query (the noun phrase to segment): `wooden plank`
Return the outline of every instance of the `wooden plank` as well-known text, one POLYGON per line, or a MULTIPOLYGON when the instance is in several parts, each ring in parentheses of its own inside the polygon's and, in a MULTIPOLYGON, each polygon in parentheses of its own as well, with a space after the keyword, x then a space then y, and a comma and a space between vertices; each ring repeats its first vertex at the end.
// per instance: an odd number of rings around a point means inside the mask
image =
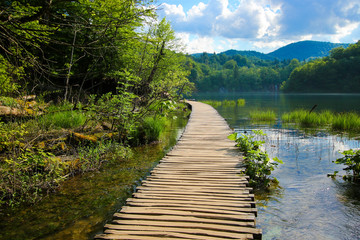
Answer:
POLYGON ((120 221, 116 220, 113 221, 113 224, 130 225, 145 227, 148 226, 158 227, 162 227, 167 228, 167 227, 186 228, 192 228, 210 230, 220 231, 224 231, 234 233, 242 233, 255 234, 259 234, 260 230, 252 227, 236 226, 235 226, 224 224, 202 223, 197 222, 165 221, 160 221, 156 218, 152 220, 127 220, 125 219, 120 221))
MULTIPOLYGON (((165 214, 167 215, 158 215, 156 216, 156 220, 167 221, 185 222, 206 223, 221 224, 237 226, 254 227, 254 223, 252 222, 244 222, 236 220, 227 220, 219 219, 211 218, 213 219, 208 218, 204 218, 189 216, 177 216, 171 215, 165 214)), ((154 216, 152 215, 140 214, 131 214, 115 213, 113 218, 122 219, 143 220, 154 220, 154 216)), ((120 220, 115 223, 122 224, 120 220)))
POLYGON ((179 240, 179 238, 182 239, 206 240, 224 240, 224 238, 213 237, 209 236, 198 235, 189 233, 165 232, 161 231, 130 231, 120 230, 122 231, 116 230, 108 229, 107 228, 106 233, 110 234, 116 238, 107 238, 108 239, 139 239, 143 240, 150 239, 174 239, 179 240), (121 238, 117 238, 115 237, 119 237, 121 238))
POLYGON ((224 196, 218 197, 210 195, 206 196, 207 195, 197 196, 199 195, 194 195, 190 197, 189 195, 173 194, 174 195, 166 194, 161 194, 163 195, 155 194, 134 193, 132 197, 137 198, 145 199, 143 198, 152 199, 161 199, 178 200, 193 199, 197 201, 227 201, 236 202, 244 198, 249 199, 254 199, 254 195, 252 194, 247 194, 239 195, 236 197, 222 197, 224 196))
POLYGON ((216 206, 210 205, 202 205, 187 203, 180 206, 178 204, 174 203, 160 203, 154 202, 146 203, 130 202, 126 205, 132 207, 140 207, 149 208, 147 209, 153 208, 167 210, 175 210, 186 211, 201 212, 214 213, 218 214, 247 215, 252 214, 256 216, 257 214, 257 209, 252 207, 248 204, 244 204, 240 207, 231 207, 215 205, 216 206))
POLYGON ((185 187, 180 187, 172 188, 174 187, 169 188, 157 187, 143 186, 139 186, 135 189, 141 190, 145 190, 151 191, 156 190, 160 190, 165 191, 163 190, 170 191, 191 191, 199 193, 210 193, 208 194, 216 193, 220 193, 237 194, 241 192, 241 189, 247 190, 252 188, 245 187, 247 188, 241 188, 229 191, 228 189, 216 188, 196 188, 196 189, 189 187, 183 186, 185 187))
MULTIPOLYGON (((196 233, 201 234, 207 236, 220 237, 224 237, 232 239, 253 239, 253 235, 252 234, 242 233, 232 233, 234 232, 228 233, 229 232, 210 230, 206 229, 188 228, 183 228, 167 227, 166 229, 161 227, 153 226, 141 226, 142 231, 159 231, 170 232, 187 233, 192 234, 196 233)), ((114 230, 139 230, 139 226, 127 225, 122 225, 108 224, 104 226, 106 228, 114 230)))
POLYGON ((229 193, 225 192, 223 193, 219 193, 213 192, 210 194, 206 192, 195 192, 190 190, 186 191, 179 191, 175 189, 168 191, 161 189, 157 190, 153 189, 143 190, 139 189, 136 193, 141 193, 155 195, 165 195, 172 196, 176 195, 189 196, 208 196, 210 195, 216 197, 222 197, 226 198, 227 197, 231 197, 235 198, 239 195, 245 194, 249 194, 251 192, 248 190, 239 190, 235 193, 229 193))

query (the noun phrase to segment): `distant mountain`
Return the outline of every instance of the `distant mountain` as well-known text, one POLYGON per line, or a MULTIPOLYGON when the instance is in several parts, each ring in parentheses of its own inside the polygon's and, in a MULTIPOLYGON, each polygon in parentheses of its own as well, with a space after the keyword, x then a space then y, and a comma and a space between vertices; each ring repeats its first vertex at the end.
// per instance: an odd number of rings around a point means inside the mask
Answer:
POLYGON ((227 55, 228 56, 240 55, 248 57, 254 57, 265 60, 274 60, 275 58, 275 57, 262 53, 255 51, 244 51, 232 50, 228 50, 222 53, 227 55))
MULTIPOLYGON (((262 53, 255 51, 240 51, 231 49, 224 52, 219 53, 216 55, 224 54, 228 56, 232 56, 239 55, 252 58, 258 58, 264 60, 273 60, 276 58, 263 53, 262 53)), ((195 53, 190 55, 197 58, 202 56, 201 55, 204 53, 195 53)), ((209 56, 214 55, 209 53, 208 53, 209 56)))
MULTIPOLYGON (((292 59, 296 58, 301 61, 316 58, 328 56, 331 50, 334 48, 342 46, 342 47, 346 48, 350 45, 348 44, 332 43, 328 42, 310 41, 302 41, 293 43, 280 48, 270 53, 266 54, 255 51, 248 51, 228 50, 218 54, 224 54, 228 56, 240 55, 248 57, 257 58, 264 60, 275 60, 273 59, 283 60, 292 59)), ((193 57, 200 57, 203 53, 192 54, 193 57)), ((213 55, 212 53, 208 55, 213 55)))
POLYGON ((269 56, 271 56, 280 60, 288 59, 292 59, 296 58, 301 61, 316 58, 328 56, 330 51, 334 48, 342 46, 342 47, 347 48, 350 44, 343 44, 326 42, 310 41, 301 41, 299 42, 293 43, 280 48, 277 50, 267 54, 269 56))

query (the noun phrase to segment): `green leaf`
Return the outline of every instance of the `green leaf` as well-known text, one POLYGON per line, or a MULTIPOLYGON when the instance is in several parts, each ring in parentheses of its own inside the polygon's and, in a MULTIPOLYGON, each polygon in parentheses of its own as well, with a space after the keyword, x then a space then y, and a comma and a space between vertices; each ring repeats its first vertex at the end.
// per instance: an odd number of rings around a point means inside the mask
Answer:
POLYGON ((229 140, 236 141, 237 139, 237 133, 236 132, 232 134, 231 134, 227 137, 229 140))

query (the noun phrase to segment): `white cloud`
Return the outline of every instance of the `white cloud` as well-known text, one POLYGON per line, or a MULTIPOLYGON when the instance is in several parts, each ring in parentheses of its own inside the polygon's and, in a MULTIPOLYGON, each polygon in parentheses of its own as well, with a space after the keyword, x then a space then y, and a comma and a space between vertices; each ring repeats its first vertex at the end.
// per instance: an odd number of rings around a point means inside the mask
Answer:
POLYGON ((181 43, 185 45, 186 45, 186 52, 189 53, 195 53, 208 52, 212 53, 217 51, 217 44, 215 44, 215 40, 213 38, 209 37, 192 36, 188 33, 176 33, 177 38, 179 38, 181 43))
POLYGON ((171 5, 164 3, 162 6, 162 8, 166 16, 168 16, 174 20, 177 21, 184 21, 186 17, 185 12, 184 14, 183 6, 179 4, 180 5, 171 5))
POLYGON ((342 38, 343 38, 350 35, 355 29, 359 28, 360 24, 360 23, 349 23, 348 25, 344 26, 335 25, 336 33, 336 34, 331 37, 332 41, 335 42, 340 43, 342 38))
MULTIPOLYGON (((181 4, 177 5, 164 4, 160 12, 160 16, 166 16, 172 23, 172 25, 176 32, 187 33, 191 35, 196 35, 196 42, 188 41, 193 46, 188 49, 192 49, 197 45, 203 49, 207 48, 216 50, 216 46, 207 46, 211 38, 215 37, 224 39, 245 40, 251 41, 255 47, 267 49, 274 47, 280 47, 284 44, 306 39, 313 39, 325 41, 334 41, 338 42, 344 39, 349 39, 352 34, 359 33, 360 23, 360 0, 315 0, 239 0, 238 4, 229 4, 229 0, 209 0, 208 3, 200 2, 185 11, 181 4), (200 46, 201 41, 206 46, 200 46)), ((350 38, 360 38, 360 36, 350 38)))

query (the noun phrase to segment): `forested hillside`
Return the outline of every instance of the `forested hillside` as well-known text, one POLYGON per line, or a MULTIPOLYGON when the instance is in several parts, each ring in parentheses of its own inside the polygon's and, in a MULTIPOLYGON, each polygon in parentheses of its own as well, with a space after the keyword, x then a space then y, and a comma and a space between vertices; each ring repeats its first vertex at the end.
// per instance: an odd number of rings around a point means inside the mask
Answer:
POLYGON ((248 57, 237 54, 225 55, 227 54, 210 54, 204 53, 197 57, 188 57, 188 61, 187 64, 191 72, 189 78, 191 82, 195 83, 196 87, 199 92, 230 92, 253 91, 277 91, 283 81, 286 81, 293 69, 301 65, 297 59, 280 61, 276 60, 265 60, 252 56, 248 56, 248 57))
POLYGON ((338 47, 342 47, 346 48, 349 44, 343 44, 326 42, 310 41, 302 41, 293 43, 280 48, 266 55, 280 60, 289 59, 293 59, 295 58, 301 61, 328 56, 332 49, 338 47))
POLYGON ((330 56, 308 62, 304 65, 297 68, 292 72, 288 80, 283 86, 283 90, 287 92, 330 92, 334 93, 341 92, 360 92, 360 41, 355 44, 351 44, 347 49, 341 48, 343 47, 332 49, 330 56))

